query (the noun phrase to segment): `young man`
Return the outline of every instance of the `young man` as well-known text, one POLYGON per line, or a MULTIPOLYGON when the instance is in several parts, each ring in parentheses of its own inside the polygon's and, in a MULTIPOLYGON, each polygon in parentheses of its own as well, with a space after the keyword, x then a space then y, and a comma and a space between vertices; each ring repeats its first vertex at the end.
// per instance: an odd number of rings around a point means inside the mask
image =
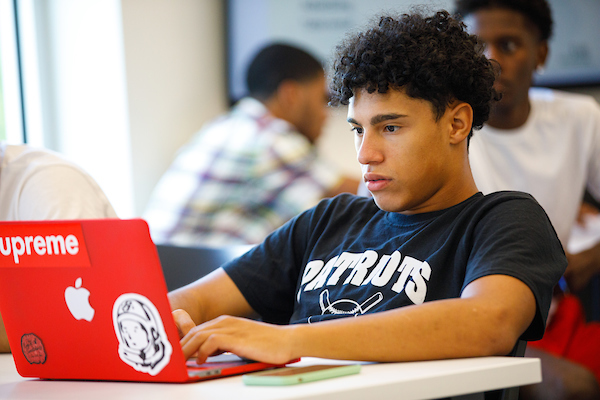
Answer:
MULTIPOLYGON (((457 2, 458 12, 462 15, 470 30, 486 43, 488 57, 500 63, 501 73, 494 86, 504 97, 492 108, 488 122, 471 142, 469 156, 476 184, 483 193, 501 190, 521 190, 532 194, 548 214, 565 248, 577 217, 586 187, 595 197, 600 198, 600 107, 592 97, 539 88, 531 88, 534 72, 543 66, 549 51, 548 43, 552 30, 552 18, 548 3, 544 0, 515 1, 509 0, 463 0, 457 2)), ((571 398, 583 399, 600 397, 600 391, 596 380, 600 379, 600 324, 587 325, 575 296, 564 297, 561 292, 555 299, 555 310, 543 341, 528 345, 527 355, 541 357, 544 365, 544 382, 522 390, 522 397, 546 399, 571 398)), ((567 254, 569 265, 564 276, 569 287, 574 292, 583 288, 594 274, 600 272, 600 243, 590 249, 578 254, 567 254)))
POLYGON ((356 193, 359 181, 344 176, 317 155, 315 142, 321 134, 327 114, 327 94, 323 67, 313 56, 298 48, 282 44, 271 44, 260 50, 251 63, 247 72, 248 97, 243 99, 228 113, 212 122, 199 131, 188 145, 181 150, 176 159, 157 185, 144 216, 148 220, 154 242, 187 246, 200 244, 216 246, 259 243, 271 232, 299 213, 315 205, 323 198, 346 192, 356 193))
POLYGON ((467 144, 473 127, 480 127, 486 120, 493 97, 494 70, 474 38, 444 11, 429 17, 406 15, 397 18, 383 17, 378 25, 349 39, 339 50, 333 76, 334 102, 349 105, 348 115, 366 185, 374 198, 343 195, 325 201, 289 222, 248 253, 193 284, 170 293, 171 306, 181 332, 183 352, 189 357, 197 351, 200 362, 215 352, 230 351, 244 357, 271 362, 282 362, 302 356, 379 361, 421 360, 503 354, 509 353, 518 339, 537 339, 543 334, 552 288, 567 264, 555 232, 541 207, 528 195, 511 191, 485 196, 478 192, 468 167, 467 144), (264 323, 233 316, 249 316, 256 311, 264 323))

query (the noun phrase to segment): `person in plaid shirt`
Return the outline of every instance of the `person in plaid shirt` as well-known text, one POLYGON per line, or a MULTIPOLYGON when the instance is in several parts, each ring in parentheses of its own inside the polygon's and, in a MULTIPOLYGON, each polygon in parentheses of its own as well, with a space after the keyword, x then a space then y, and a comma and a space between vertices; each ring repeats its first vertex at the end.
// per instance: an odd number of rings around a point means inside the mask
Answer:
POLYGON ((318 156, 314 144, 321 133, 327 114, 327 93, 323 67, 314 57, 302 50, 285 44, 271 44, 259 51, 247 70, 247 83, 250 96, 239 101, 230 112, 209 123, 195 135, 189 144, 180 150, 175 160, 156 187, 144 215, 149 224, 154 242, 181 245, 207 245, 211 246, 259 243, 271 232, 302 211, 316 204, 320 199, 344 192, 356 192, 358 180, 344 177, 332 166, 318 156))

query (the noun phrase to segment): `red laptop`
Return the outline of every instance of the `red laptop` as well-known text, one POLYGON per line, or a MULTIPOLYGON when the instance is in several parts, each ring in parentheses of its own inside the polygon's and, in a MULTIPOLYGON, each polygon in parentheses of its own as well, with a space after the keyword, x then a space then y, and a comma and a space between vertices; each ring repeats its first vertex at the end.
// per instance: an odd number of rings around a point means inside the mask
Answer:
POLYGON ((106 219, 101 220, 13 222, 0 222, 0 311, 4 320, 17 369, 22 376, 48 379, 189 382, 270 368, 275 365, 242 360, 232 355, 217 356, 200 367, 192 361, 186 362, 180 347, 177 329, 172 318, 163 275, 157 252, 145 221, 140 219, 126 220, 106 219))

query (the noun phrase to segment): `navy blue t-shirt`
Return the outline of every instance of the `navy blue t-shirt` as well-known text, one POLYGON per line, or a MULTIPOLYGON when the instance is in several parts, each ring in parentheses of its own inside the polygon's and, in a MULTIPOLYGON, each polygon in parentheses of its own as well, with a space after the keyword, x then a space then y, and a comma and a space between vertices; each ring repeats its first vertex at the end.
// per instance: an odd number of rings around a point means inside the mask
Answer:
POLYGON ((383 211, 369 198, 345 195, 321 201, 317 206, 301 214, 270 235, 263 243, 241 257, 225 265, 225 269, 254 310, 259 313, 264 321, 281 324, 290 323, 310 323, 328 319, 372 313, 435 300, 459 297, 466 285, 478 278, 494 274, 504 274, 520 279, 532 290, 537 302, 536 318, 521 338, 528 340, 538 340, 543 334, 553 289, 566 267, 566 259, 560 242, 545 212, 530 195, 518 192, 499 192, 486 195, 479 193, 459 204, 444 210, 411 215, 383 211))

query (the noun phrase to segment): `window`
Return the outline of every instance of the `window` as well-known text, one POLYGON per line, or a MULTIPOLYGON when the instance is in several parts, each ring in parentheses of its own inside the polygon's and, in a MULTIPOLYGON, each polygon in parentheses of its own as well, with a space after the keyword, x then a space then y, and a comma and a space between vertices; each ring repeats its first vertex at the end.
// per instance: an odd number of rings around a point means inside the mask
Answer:
POLYGON ((16 33, 15 12, 13 0, 0 0, 0 140, 6 140, 12 143, 23 143, 25 139, 23 123, 23 114, 21 90, 20 65, 18 54, 18 38, 16 33))

